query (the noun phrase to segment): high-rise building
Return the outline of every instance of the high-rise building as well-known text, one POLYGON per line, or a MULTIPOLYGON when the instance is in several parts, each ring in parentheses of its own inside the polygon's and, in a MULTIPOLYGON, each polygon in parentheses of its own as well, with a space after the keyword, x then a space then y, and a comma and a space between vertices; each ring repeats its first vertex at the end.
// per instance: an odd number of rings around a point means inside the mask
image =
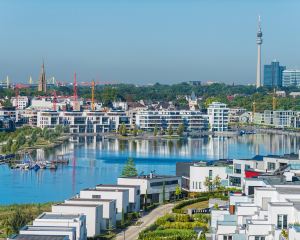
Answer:
POLYGON ((262 86, 261 79, 261 46, 263 41, 262 39, 263 33, 262 35, 261 24, 260 16, 259 15, 258 22, 258 26, 257 39, 256 44, 257 42, 257 48, 258 52, 257 59, 257 66, 256 83, 256 88, 258 88, 262 86))
POLYGON ((300 87, 300 70, 292 69, 286 69, 288 70, 284 70, 282 76, 283 74, 282 80, 282 85, 285 87, 293 86, 300 87))
POLYGON ((44 66, 44 62, 42 65, 42 67, 39 79, 38 87, 38 91, 46 93, 47 89, 47 84, 45 72, 44 66))
POLYGON ((282 72, 287 68, 284 66, 280 66, 279 61, 275 60, 273 61, 272 61, 270 65, 264 65, 264 77, 263 86, 278 87, 282 86, 282 72))

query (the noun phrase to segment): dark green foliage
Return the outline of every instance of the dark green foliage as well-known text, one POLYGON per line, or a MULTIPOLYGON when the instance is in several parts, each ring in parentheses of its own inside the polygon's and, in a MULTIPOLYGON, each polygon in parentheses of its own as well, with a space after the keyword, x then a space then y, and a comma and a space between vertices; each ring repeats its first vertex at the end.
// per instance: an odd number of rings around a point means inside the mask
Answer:
POLYGON ((122 172, 121 176, 124 177, 130 177, 137 176, 138 174, 137 170, 135 166, 134 160, 131 158, 129 158, 122 171, 122 172))
POLYGON ((142 240, 166 240, 164 239, 171 240, 188 240, 195 239, 197 235, 193 230, 189 230, 171 229, 167 229, 163 230, 157 230, 152 232, 150 231, 146 232, 142 232, 139 236, 139 239, 142 240))
POLYGON ((177 130, 177 134, 180 136, 182 136, 184 132, 185 129, 184 124, 180 124, 177 130))

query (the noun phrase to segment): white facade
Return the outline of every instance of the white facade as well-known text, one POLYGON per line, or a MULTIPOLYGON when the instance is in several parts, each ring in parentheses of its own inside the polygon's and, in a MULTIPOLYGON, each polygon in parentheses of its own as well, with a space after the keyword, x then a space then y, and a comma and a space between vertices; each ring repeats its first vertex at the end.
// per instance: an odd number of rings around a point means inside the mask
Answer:
POLYGON ((194 166, 190 166, 190 167, 189 187, 188 191, 195 192, 202 192, 209 191, 208 187, 206 186, 205 185, 205 181, 207 177, 212 181, 218 176, 222 182, 222 180, 228 181, 227 167, 225 166, 203 166, 195 164, 194 166))
POLYGON ((76 229, 76 240, 86 240, 87 238, 86 225, 86 219, 85 215, 81 214, 75 215, 67 214, 63 214, 59 213, 59 214, 51 212, 46 212, 48 213, 43 213, 40 215, 34 220, 32 224, 33 226, 64 227, 72 227, 76 229))
POLYGON ((29 104, 29 98, 26 96, 19 96, 17 97, 11 97, 10 101, 11 101, 13 107, 16 107, 18 109, 25 109, 29 104))
POLYGON ((136 120, 136 124, 140 129, 148 131, 153 131, 155 128, 167 130, 171 125, 174 131, 180 126, 178 125, 184 124, 186 131, 199 131, 208 129, 208 117, 200 111, 189 111, 185 110, 175 111, 161 110, 159 111, 143 111, 137 112, 136 117, 135 115, 136 120))
POLYGON ((230 237, 232 240, 236 234, 237 234, 244 239, 249 239, 254 240, 258 239, 273 240, 282 240, 282 230, 285 229, 289 232, 290 239, 296 239, 299 235, 300 230, 297 225, 300 221, 300 186, 295 185, 273 186, 267 185, 269 186, 256 188, 255 187, 254 198, 250 198, 246 196, 230 196, 230 206, 235 206, 230 210, 231 215, 226 211, 215 213, 215 210, 212 211, 212 225, 213 239, 226 239, 223 237, 230 237))
POLYGON ((218 102, 213 102, 213 103, 209 105, 207 110, 209 119, 210 129, 212 131, 226 131, 228 130, 229 114, 229 109, 226 104, 218 102))
POLYGON ((181 186, 181 177, 171 176, 156 175, 150 174, 151 175, 146 175, 134 177, 122 177, 118 178, 118 184, 123 185, 135 185, 140 187, 140 194, 143 195, 141 200, 142 201, 146 194, 150 198, 146 200, 149 202, 156 203, 162 203, 165 196, 165 200, 169 200, 170 199, 175 198, 175 191, 177 186, 181 186), (165 195, 164 197, 163 194, 163 187, 164 189, 165 195))
POLYGON ((283 71, 282 76, 282 85, 285 87, 294 86, 299 87, 300 85, 300 70, 292 69, 287 69, 283 71))
POLYGON ((103 212, 101 225, 101 229, 105 230, 110 228, 111 227, 116 227, 116 201, 114 200, 99 199, 91 198, 71 198, 73 199, 65 200, 66 205, 67 204, 72 204, 91 205, 102 205, 103 207, 103 212))
POLYGON ((47 236, 68 236, 68 239, 71 240, 76 240, 76 228, 74 227, 66 227, 40 226, 26 226, 21 229, 20 228, 19 234, 21 235, 40 236, 38 235, 47 236))
POLYGON ((116 200, 116 207, 117 213, 116 217, 117 221, 122 219, 122 213, 127 213, 129 208, 129 190, 127 189, 85 189, 81 191, 80 192, 80 198, 85 198, 106 199, 112 199, 116 200))
POLYGON ((96 186, 96 189, 128 189, 129 191, 129 207, 128 211, 131 212, 139 212, 140 210, 140 187, 138 186, 119 185, 106 185, 100 184, 96 186))
POLYGON ((87 237, 94 237, 95 235, 99 235, 101 232, 101 225, 103 213, 103 207, 104 206, 95 204, 96 205, 90 205, 72 204, 68 204, 63 203, 63 204, 52 205, 52 212, 58 213, 69 214, 84 214, 86 217, 86 219, 87 237))

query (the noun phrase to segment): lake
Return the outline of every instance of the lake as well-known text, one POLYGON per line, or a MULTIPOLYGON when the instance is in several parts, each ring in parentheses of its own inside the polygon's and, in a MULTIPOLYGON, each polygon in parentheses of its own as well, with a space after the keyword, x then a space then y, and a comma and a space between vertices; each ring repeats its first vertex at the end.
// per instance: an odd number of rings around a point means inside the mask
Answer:
POLYGON ((68 142, 54 149, 45 151, 39 149, 33 157, 39 159, 53 160, 57 154, 63 154, 69 158, 70 162, 68 166, 59 166, 55 172, 48 169, 36 171, 28 171, 17 169, 11 169, 6 165, 0 165, 0 204, 25 203, 57 201, 61 201, 74 195, 84 188, 94 186, 100 183, 116 183, 117 178, 120 174, 126 161, 130 156, 134 159, 139 173, 148 173, 154 170, 158 174, 175 174, 175 166, 177 161, 206 160, 210 160, 224 158, 248 158, 258 154, 264 155, 269 154, 279 154, 295 152, 299 151, 300 138, 292 136, 264 134, 249 135, 229 137, 213 137, 209 136, 196 139, 174 140, 129 140, 107 139, 100 137, 91 137, 81 138, 79 142, 68 142))

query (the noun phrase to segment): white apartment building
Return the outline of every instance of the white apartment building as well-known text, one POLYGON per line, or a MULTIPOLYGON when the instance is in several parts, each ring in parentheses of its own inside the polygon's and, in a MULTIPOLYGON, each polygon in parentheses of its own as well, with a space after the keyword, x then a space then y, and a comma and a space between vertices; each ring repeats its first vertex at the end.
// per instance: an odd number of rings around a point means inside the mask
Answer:
POLYGON ((194 163, 190 166, 189 167, 189 172, 188 176, 182 176, 183 188, 185 191, 192 192, 205 192, 211 190, 205 184, 206 178, 208 178, 212 183, 216 177, 220 177, 221 185, 224 186, 228 186, 228 174, 229 164, 218 164, 217 162, 213 164, 208 164, 208 162, 197 162, 199 163, 194 163))
POLYGON ((226 104, 218 102, 214 102, 210 104, 207 109, 207 112, 209 119, 210 130, 213 131, 226 131, 228 130, 229 114, 229 109, 226 104))
MULTIPOLYGON (((24 226, 19 232, 20 235, 26 236, 30 239, 29 237, 34 236, 35 236, 38 240, 40 235, 44 236, 46 235, 54 237, 55 236, 67 236, 69 240, 76 240, 76 228, 74 227, 63 227, 43 226, 24 226)), ((26 239, 26 237, 23 237, 23 239, 26 239)))
POLYGON ((107 199, 111 200, 112 199, 116 200, 116 212, 117 212, 116 216, 116 220, 121 220, 122 218, 122 213, 126 214, 128 212, 129 206, 129 190, 127 189, 101 189, 92 188, 88 189, 85 189, 81 191, 80 192, 80 198, 84 198, 103 199, 107 199))
POLYGON ((288 184, 277 186, 268 185, 264 187, 256 187, 254 191, 254 197, 242 196, 243 195, 235 196, 237 195, 230 196, 230 208, 221 210, 212 210, 211 214, 212 239, 222 240, 227 239, 274 240, 283 240, 283 230, 286 230, 289 234, 289 239, 300 239, 300 230, 298 224, 300 220, 300 185, 288 184))
POLYGON ((19 96, 17 97, 11 97, 10 101, 13 107, 16 107, 16 109, 24 109, 28 107, 29 103, 29 98, 26 96, 19 96))
POLYGON ((282 76, 282 83, 283 87, 295 86, 298 87, 300 86, 300 70, 292 69, 287 69, 283 71, 282 76))
POLYGON ((66 214, 49 212, 45 212, 40 215, 33 221, 32 225, 36 227, 40 226, 49 227, 71 227, 76 229, 76 240, 86 240, 87 238, 86 225, 86 219, 85 215, 81 214, 66 214))
POLYGON ((128 189, 129 191, 129 207, 128 211, 131 212, 139 212, 140 210, 140 187, 138 186, 120 185, 119 185, 100 184, 96 186, 96 189, 128 189))
POLYGON ((166 200, 175 199, 175 191, 177 186, 181 186, 181 177, 159 175, 155 175, 151 173, 150 175, 142 175, 134 177, 119 177, 117 183, 121 185, 127 185, 131 186, 134 185, 140 187, 140 193, 141 205, 156 203, 162 203, 164 198, 166 200), (147 196, 147 199, 144 197, 147 196))
POLYGON ((153 131, 155 128, 167 130, 171 125, 174 131, 179 127, 179 125, 184 124, 186 131, 202 131, 208 129, 208 117, 200 111, 181 110, 175 111, 164 110, 154 111, 148 111, 141 111, 136 113, 136 126, 143 130, 148 131, 153 131))
POLYGON ((111 227, 116 227, 116 200, 110 199, 105 199, 87 198, 72 198, 64 201, 67 204, 73 204, 92 205, 102 205, 103 207, 103 212, 101 226, 101 230, 105 230, 110 228, 111 227))
POLYGON ((90 205, 85 205, 78 203, 79 204, 60 203, 62 204, 57 204, 52 206, 52 212, 66 214, 84 214, 86 217, 86 221, 87 237, 94 237, 95 235, 99 235, 101 232, 101 227, 103 212, 103 206, 98 204, 90 205))

